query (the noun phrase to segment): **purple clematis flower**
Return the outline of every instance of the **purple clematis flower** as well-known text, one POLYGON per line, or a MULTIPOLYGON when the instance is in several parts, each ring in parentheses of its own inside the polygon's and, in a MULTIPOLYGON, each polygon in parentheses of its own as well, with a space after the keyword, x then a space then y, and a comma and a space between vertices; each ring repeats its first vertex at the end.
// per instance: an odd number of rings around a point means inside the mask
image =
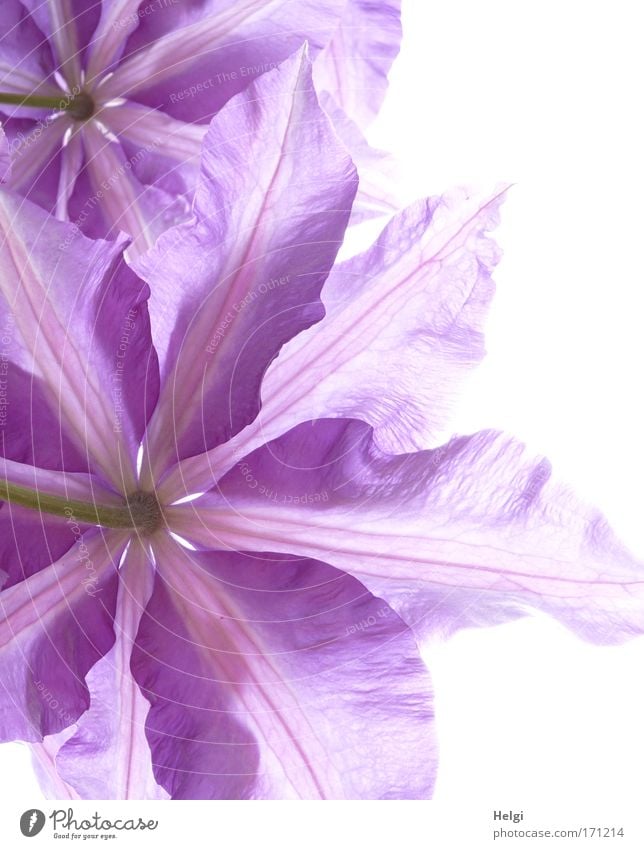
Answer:
MULTIPOLYGON (((184 0, 106 0, 90 4, 75 0, 5 0, 0 28, 0 93, 14 160, 12 187, 91 236, 105 236, 124 231, 134 238, 131 254, 149 248, 162 230, 188 216, 198 170, 201 145, 210 118, 235 94, 244 89, 258 75, 280 63, 307 40, 316 62, 319 89, 326 92, 342 138, 352 142, 365 170, 374 175, 378 156, 367 147, 353 121, 363 126, 375 115, 384 95, 387 72, 397 52, 400 38, 400 0, 375 4, 361 0, 201 0, 198 4, 184 0)), ((370 190, 365 186, 363 216, 391 210, 386 191, 372 175, 370 190)))
POLYGON ((502 192, 480 200, 460 194, 419 203, 395 217, 370 251, 333 268, 356 189, 355 170, 314 97, 309 64, 300 53, 238 94, 213 120, 206 139, 193 221, 167 230, 132 270, 121 260, 125 242, 92 241, 8 192, 0 197, 3 352, 0 468, 3 588, 0 594, 1 738, 33 741, 42 777, 53 795, 95 798, 429 798, 436 766, 430 682, 416 645, 423 634, 520 615, 531 604, 553 613, 590 638, 605 642, 643 631, 642 568, 616 542, 599 517, 549 481, 549 470, 507 437, 485 432, 430 449, 462 374, 482 356, 481 324, 493 291, 490 276, 499 254, 486 232, 495 225, 502 192))

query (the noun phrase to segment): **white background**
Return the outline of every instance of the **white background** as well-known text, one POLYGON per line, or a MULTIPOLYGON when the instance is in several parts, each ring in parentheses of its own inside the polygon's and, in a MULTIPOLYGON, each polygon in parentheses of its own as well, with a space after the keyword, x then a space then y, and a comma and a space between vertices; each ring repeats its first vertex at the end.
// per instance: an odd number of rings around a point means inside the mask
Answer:
MULTIPOLYGON (((625 542, 644 558, 643 482, 644 478, 644 415, 641 400, 643 302, 642 243, 644 177, 641 162, 644 139, 640 121, 643 73, 636 2, 482 2, 474 0, 406 0, 404 48, 393 73, 389 99, 370 140, 400 156, 410 195, 438 193, 457 183, 492 188, 500 179, 514 182, 497 235, 505 256, 495 276, 499 290, 487 329, 488 357, 470 382, 452 421, 454 433, 494 427, 511 432, 552 459, 557 475, 603 509, 625 542)), ((598 819, 617 803, 637 811, 644 796, 644 638, 618 648, 591 648, 548 619, 533 619, 491 629, 462 633, 428 656, 435 681, 442 753, 436 799, 440 802, 543 809, 575 799, 592 800, 598 819)), ((18 745, 0 748, 0 790, 3 800, 34 804, 39 795, 18 745)))
MULTIPOLYGON (((641 397, 644 333, 642 250, 644 175, 641 162, 644 143, 640 111, 642 66, 635 4, 565 2, 415 2, 407 3, 406 42, 376 141, 395 143, 409 178, 433 193, 457 183, 493 184, 499 177, 514 182, 496 235, 505 253, 496 275, 498 292, 488 326, 488 357, 470 384, 452 423, 454 431, 465 432, 491 426, 510 431, 552 459, 556 473, 602 509, 627 544, 643 557, 644 408, 641 397)), ((644 639, 621 648, 597 649, 586 645, 552 622, 538 619, 456 636, 432 661, 443 750, 436 799, 448 801, 461 797, 526 806, 548 800, 597 798, 599 815, 607 797, 641 807, 644 796, 644 639)))
MULTIPOLYGON (((496 236, 505 253, 496 274, 497 294, 487 329, 488 356, 472 379, 451 423, 454 433, 493 427, 509 431, 552 460, 556 474, 604 511, 624 542, 644 559, 644 406, 641 401, 644 336, 643 208, 644 186, 641 86, 644 75, 637 4, 625 2, 492 2, 407 0, 403 51, 392 75, 391 93, 371 142, 397 151, 411 192, 437 193, 459 183, 491 188, 500 179, 513 182, 496 236)), ((526 807, 575 799, 599 802, 593 808, 600 817, 610 798, 644 811, 644 638, 623 647, 598 649, 584 644, 555 623, 541 619, 460 634, 429 657, 435 681, 442 750, 436 801, 469 800, 526 807)))

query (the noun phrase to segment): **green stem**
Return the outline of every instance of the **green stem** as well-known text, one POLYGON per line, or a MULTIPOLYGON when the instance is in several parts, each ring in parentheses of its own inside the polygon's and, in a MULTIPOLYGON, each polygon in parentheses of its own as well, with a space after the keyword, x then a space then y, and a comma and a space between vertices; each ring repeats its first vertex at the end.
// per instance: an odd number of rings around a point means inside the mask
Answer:
POLYGON ((0 103, 21 106, 25 106, 37 108, 50 108, 56 110, 67 110, 71 108, 73 101, 73 95, 50 96, 32 95, 27 95, 11 93, 4 93, 0 92, 0 103))
POLYGON ((99 505, 71 499, 66 499, 13 484, 0 479, 0 499, 10 503, 52 515, 64 517, 71 521, 103 526, 113 528, 132 528, 136 527, 132 511, 128 503, 124 501, 123 506, 115 506, 99 505))

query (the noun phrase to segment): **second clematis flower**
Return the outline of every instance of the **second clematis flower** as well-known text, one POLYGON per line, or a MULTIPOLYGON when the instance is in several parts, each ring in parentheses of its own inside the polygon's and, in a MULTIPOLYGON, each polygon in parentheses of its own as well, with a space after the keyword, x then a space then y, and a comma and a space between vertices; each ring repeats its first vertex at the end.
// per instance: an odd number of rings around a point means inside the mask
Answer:
POLYGON ((344 139, 350 142, 372 176, 373 186, 363 191, 363 215, 388 209, 371 164, 382 159, 364 143, 354 122, 364 127, 377 111, 384 94, 389 67, 398 50, 400 35, 400 0, 373 3, 362 0, 216 0, 104 0, 90 4, 74 0, 5 0, 0 28, 0 102, 14 162, 11 187, 91 236, 116 236, 120 230, 132 236, 131 255, 149 248, 162 231, 189 216, 202 143, 210 119, 227 101, 265 71, 274 68, 306 42, 316 62, 317 87, 329 97, 327 107, 344 139))
POLYGON ((1 447, 0 735, 32 742, 47 791, 58 798, 430 798, 436 766, 431 685, 417 647, 424 634, 521 615, 531 605, 546 609, 589 638, 606 643, 644 630, 641 566, 618 545, 599 516, 549 480, 549 467, 500 434, 480 433, 431 448, 461 377, 482 355, 481 324, 493 292, 490 276, 499 254, 486 232, 495 225, 502 192, 480 200, 461 194, 420 202, 396 217, 368 252, 334 267, 356 190, 355 169, 316 102, 307 57, 300 53, 235 97, 212 122, 206 139, 193 220, 171 229, 131 268, 123 262, 124 242, 91 241, 10 192, 0 199, 1 447))

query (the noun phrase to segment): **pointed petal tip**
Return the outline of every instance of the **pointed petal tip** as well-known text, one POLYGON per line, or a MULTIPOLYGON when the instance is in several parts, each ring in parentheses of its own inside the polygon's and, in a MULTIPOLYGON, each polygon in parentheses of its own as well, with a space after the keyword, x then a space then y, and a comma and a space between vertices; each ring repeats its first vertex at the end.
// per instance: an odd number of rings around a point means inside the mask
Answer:
POLYGON ((268 364, 273 360, 283 343, 323 316, 319 295, 342 242, 357 187, 356 169, 317 100, 306 50, 301 48, 278 67, 262 75, 228 102, 211 122, 203 147, 200 178, 194 205, 195 222, 168 229, 142 261, 136 263, 136 271, 151 284, 153 319, 159 312, 155 342, 168 382, 151 426, 151 450, 160 474, 177 455, 194 456, 216 443, 222 443, 254 418, 259 404, 259 384, 268 364), (199 409, 212 408, 206 427, 199 409), (178 326, 168 304, 177 305, 178 326), (214 399, 223 397, 231 399, 227 408, 214 399))
POLYGON ((619 542, 603 515, 553 478, 549 461, 531 454, 522 443, 496 430, 455 437, 439 448, 408 454, 389 455, 376 446, 372 429, 361 422, 326 419, 313 428, 307 423, 248 456, 221 481, 218 492, 173 511, 177 532, 205 544, 217 528, 218 543, 237 550, 274 551, 323 560, 358 577, 377 596, 386 600, 421 637, 438 630, 445 635, 459 628, 498 624, 537 609, 555 618, 582 637, 597 644, 611 645, 644 633, 644 563, 619 542), (257 495, 242 475, 250 468, 258 492, 279 494, 274 500, 257 495))

